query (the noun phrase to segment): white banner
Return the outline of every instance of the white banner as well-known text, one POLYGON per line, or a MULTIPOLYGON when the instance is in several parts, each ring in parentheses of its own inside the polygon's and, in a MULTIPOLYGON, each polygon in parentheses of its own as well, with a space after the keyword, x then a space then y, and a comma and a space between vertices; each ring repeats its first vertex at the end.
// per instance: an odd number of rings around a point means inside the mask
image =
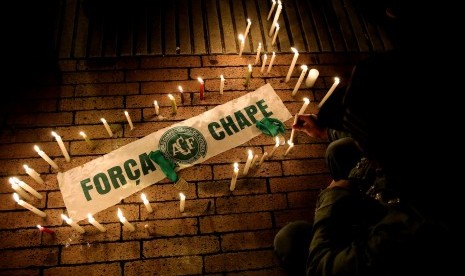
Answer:
POLYGON ((253 92, 214 108, 197 116, 157 131, 85 164, 57 175, 59 185, 69 217, 76 221, 86 219, 88 213, 94 214, 118 203, 123 199, 161 180, 166 177, 158 165, 149 158, 149 152, 159 150, 169 159, 178 165, 176 171, 183 169, 204 161, 212 157, 246 142, 262 133, 254 124, 266 117, 275 118, 283 122, 293 117, 269 83, 253 92))

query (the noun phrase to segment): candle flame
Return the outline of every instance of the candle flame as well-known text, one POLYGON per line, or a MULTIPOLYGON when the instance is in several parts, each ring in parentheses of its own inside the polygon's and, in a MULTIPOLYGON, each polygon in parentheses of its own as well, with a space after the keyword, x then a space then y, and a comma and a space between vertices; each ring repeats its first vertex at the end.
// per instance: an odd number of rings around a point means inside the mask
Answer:
POLYGON ((237 162, 235 162, 233 166, 234 166, 234 172, 238 172, 239 171, 239 167, 237 166, 239 166, 237 162))
POLYGON ((248 157, 251 158, 253 157, 253 153, 252 150, 249 149, 248 152, 248 157))
POLYGON ((14 192, 13 197, 16 202, 19 202, 20 200, 19 196, 16 192, 15 194, 14 192))
POLYGON ((91 213, 88 213, 88 216, 87 214, 89 222, 93 221, 94 219, 91 213))
POLYGON ((51 134, 53 136, 56 138, 60 136, 54 131, 52 131, 51 134))
POLYGON ((168 94, 168 97, 171 98, 169 99, 173 101, 174 100, 174 96, 173 98, 172 94, 168 94))
POLYGON ((29 169, 28 165, 24 164, 23 167, 26 171, 27 170, 29 169))
POLYGON ((309 99, 305 97, 306 98, 303 98, 305 104, 311 103, 310 102, 310 100, 309 99))
POLYGON ((252 65, 250 64, 248 64, 248 68, 249 72, 252 72, 252 65))
POLYGON ((307 65, 302 65, 301 68, 303 70, 307 70, 308 69, 307 65))
POLYGON ((82 131, 79 132, 79 133, 82 137, 86 137, 86 134, 82 131))
POLYGON ((248 24, 251 24, 251 19, 249 17, 247 20, 248 24))
POLYGON ((201 83, 203 83, 203 79, 200 77, 198 77, 198 81, 201 83))
POLYGON ((104 124, 106 121, 106 119, 102 118, 101 119, 101 120, 104 124))
POLYGON ((291 46, 291 50, 296 54, 298 54, 298 50, 296 48, 292 47, 291 46))
POLYGON ((129 111, 124 111, 124 113, 127 117, 129 115, 128 112, 129 111))
POLYGON ((277 23, 275 23, 275 27, 278 31, 280 27, 281 26, 277 23))
POLYGON ((42 229, 42 226, 38 224, 37 227, 38 229, 42 229))
POLYGON ((289 147, 293 147, 294 145, 294 143, 289 139, 287 142, 289 146, 289 147))
POLYGON ((9 181, 12 185, 17 183, 15 181, 15 180, 12 176, 11 178, 10 176, 9 181))
POLYGON ((182 193, 179 193, 180 198, 181 200, 185 200, 186 196, 182 193))
POLYGON ((279 0, 278 1, 278 5, 282 5, 282 2, 279 0))
POLYGON ((279 137, 276 137, 275 139, 276 143, 275 145, 277 148, 280 144, 280 142, 279 137))
POLYGON ((34 145, 34 150, 39 153, 41 151, 39 147, 36 145, 34 145))
POLYGON ((223 80, 224 80, 224 76, 222 75, 220 75, 220 79, 223 80))
POLYGON ((272 55, 273 56, 277 55, 276 54, 273 50, 272 55))
POLYGON ((120 208, 118 208, 117 214, 120 220, 124 220, 125 219, 120 208))
POLYGON ((182 93, 183 92, 183 88, 180 86, 178 86, 179 91, 182 93))
POLYGON ((243 34, 239 34, 238 38, 240 38, 238 39, 242 41, 240 42, 244 42, 245 38, 244 38, 243 34))
POLYGON ((141 194, 141 198, 145 203, 147 200, 146 195, 143 193, 141 194))
POLYGON ((340 81, 341 80, 337 77, 336 78, 335 76, 334 81, 337 85, 340 81))
POLYGON ((62 219, 66 221, 67 222, 69 222, 70 218, 68 218, 65 214, 61 214, 62 219))
POLYGON ((154 101, 154 105, 157 106, 158 106, 158 103, 155 99, 154 101))

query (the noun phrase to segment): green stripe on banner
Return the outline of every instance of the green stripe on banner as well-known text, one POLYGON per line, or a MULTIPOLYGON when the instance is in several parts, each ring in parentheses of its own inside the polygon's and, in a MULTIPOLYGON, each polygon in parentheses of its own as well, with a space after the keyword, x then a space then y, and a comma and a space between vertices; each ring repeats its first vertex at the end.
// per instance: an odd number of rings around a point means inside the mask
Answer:
POLYGON ((269 117, 284 122, 293 117, 269 83, 256 90, 234 100, 227 102, 197 116, 157 131, 78 167, 57 174, 58 182, 69 217, 76 221, 86 219, 88 213, 93 214, 119 203, 123 199, 167 177, 158 165, 149 158, 149 154, 153 151, 160 150, 165 158, 176 165, 176 171, 195 165, 230 149, 242 144, 263 133, 256 126, 256 122, 269 117))

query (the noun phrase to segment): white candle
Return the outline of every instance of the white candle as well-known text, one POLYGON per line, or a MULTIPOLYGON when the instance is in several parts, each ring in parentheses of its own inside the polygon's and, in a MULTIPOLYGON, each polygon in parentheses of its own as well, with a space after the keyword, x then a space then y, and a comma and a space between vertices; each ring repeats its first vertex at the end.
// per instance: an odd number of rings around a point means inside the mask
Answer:
POLYGON ((248 172, 253 158, 254 156, 252 150, 249 149, 248 152, 248 156, 244 169, 243 174, 246 175, 247 175, 248 172))
POLYGON ((274 19, 271 26, 269 33, 269 35, 270 37, 273 33, 274 28, 276 23, 277 23, 279 17, 282 9, 282 6, 281 1, 278 1, 278 5, 277 10, 275 14, 274 19))
POLYGON ((271 45, 275 45, 277 36, 279 31, 280 27, 278 23, 276 23, 276 27, 275 27, 276 29, 274 34, 273 37, 271 45))
POLYGON ((308 69, 309 68, 305 65, 302 65, 301 67, 302 71, 300 76, 296 84, 292 93, 292 96, 296 96, 295 95, 300 87, 301 84, 303 80, 308 69))
POLYGON ((143 192, 141 195, 141 198, 143 202, 149 213, 152 213, 153 211, 153 210, 148 199, 147 199, 145 194, 143 192))
POLYGON ((124 113, 128 122, 130 126, 130 130, 133 130, 134 128, 134 126, 129 114, 128 111, 124 111, 124 113))
POLYGON ((27 191, 34 196, 39 199, 41 199, 44 197, 34 189, 24 182, 15 177, 13 177, 13 181, 17 184, 23 189, 27 191))
POLYGON ((257 165, 257 163, 256 163, 258 158, 258 154, 255 154, 253 159, 251 163, 251 167, 257 165))
POLYGON ((27 174, 34 179, 37 183, 41 184, 45 184, 44 183, 43 179, 41 179, 40 174, 35 171, 34 169, 30 168, 25 164, 23 166, 27 174))
POLYGON ((13 178, 10 178, 9 181, 11 185, 13 190, 22 197, 28 200, 32 200, 33 198, 27 193, 15 182, 13 178))
POLYGON ((295 66, 296 62, 298 58, 299 54, 296 48, 292 47, 291 46, 291 50, 294 52, 294 56, 293 59, 289 68, 289 70, 286 77, 285 82, 287 82, 289 81, 295 66))
POLYGON ((250 85, 249 84, 249 83, 251 76, 252 72, 253 68, 252 70, 252 65, 250 64, 248 64, 248 67, 246 77, 244 84, 246 86, 250 85))
POLYGON ((236 161, 233 166, 234 166, 233 175, 232 180, 231 178, 230 191, 234 191, 235 190, 235 186, 237 181, 238 173, 239 171, 238 164, 236 161))
POLYGON ((247 38, 248 33, 251 25, 251 21, 248 17, 247 22, 247 24, 246 29, 244 33, 244 38, 247 38))
POLYGON ((223 75, 220 75, 220 94, 224 94, 223 93, 225 82, 225 80, 223 75))
POLYGON ((65 215, 66 214, 61 214, 62 219, 66 221, 66 223, 76 230, 77 231, 81 233, 85 233, 86 232, 85 229, 80 226, 76 223, 70 218, 65 215))
POLYGON ((258 64, 260 57, 260 56, 262 45, 260 41, 257 48, 257 50, 255 62, 254 64, 258 64))
POLYGON ((287 142, 289 146, 286 151, 284 155, 285 156, 289 153, 292 148, 293 148, 294 144, 292 141, 288 140, 288 142, 287 142))
POLYGON ((184 213, 185 205, 185 200, 186 198, 184 194, 183 193, 179 193, 180 199, 180 206, 179 206, 181 214, 183 211, 184 213))
POLYGON ((276 4, 276 0, 272 0, 272 5, 270 9, 269 13, 267 17, 267 20, 269 20, 271 16, 276 4))
POLYGON ((324 97, 319 104, 318 107, 321 108, 321 107, 324 103, 331 95, 334 91, 337 85, 338 85, 340 81, 341 80, 337 77, 334 78, 334 82, 333 84, 328 91, 324 97))
POLYGON ((302 115, 304 113, 310 102, 310 100, 309 99, 305 97, 304 99, 303 97, 304 103, 298 113, 298 115, 302 115))
POLYGON ((101 118, 102 123, 103 123, 105 128, 107 131, 109 136, 112 137, 113 137, 113 133, 111 129, 106 120, 107 119, 101 118))
POLYGON ((241 34, 240 33, 238 37, 240 41, 240 47, 239 56, 242 56, 242 54, 245 44, 245 39, 243 35, 241 34))
POLYGON ((155 115, 158 116, 159 114, 159 106, 157 101, 155 99, 154 101, 155 115))
POLYGON ((37 225, 37 228, 42 232, 44 232, 49 234, 53 234, 56 233, 52 230, 48 228, 44 227, 40 225, 37 225))
POLYGON ((94 226, 99 230, 102 232, 106 232, 106 228, 103 227, 100 223, 95 220, 93 216, 89 213, 88 216, 88 222, 92 224, 94 226))
POLYGON ((90 148, 91 146, 92 150, 94 148, 94 144, 93 143, 87 135, 82 131, 79 132, 79 133, 84 139, 90 148))
POLYGON ((16 193, 13 194, 14 199, 18 204, 27 209, 42 217, 46 217, 46 214, 42 211, 33 206, 26 202, 20 199, 18 194, 16 193))
POLYGON ((177 107, 175 99, 173 95, 172 94, 168 94, 168 96, 172 103, 172 114, 177 114, 177 107))
POLYGON ((135 231, 135 227, 130 223, 127 220, 123 215, 121 210, 120 209, 119 207, 118 209, 118 216, 120 220, 120 222, 124 224, 131 232, 135 231))
POLYGON ((260 72, 263 73, 264 71, 264 69, 266 65, 267 58, 267 54, 265 53, 264 52, 263 59, 263 60, 260 72))
POLYGON ((310 69, 306 80, 305 83, 306 87, 313 87, 315 83, 315 82, 319 75, 319 71, 317 69, 313 68, 311 69, 310 69))
POLYGON ((70 162, 70 157, 64 144, 61 137, 55 132, 53 130, 51 133, 55 138, 62 152, 64 157, 67 162, 70 162))
POLYGON ((34 148, 37 153, 48 163, 54 168, 57 169, 59 168, 57 164, 51 159, 50 158, 46 153, 41 150, 40 149, 36 144, 34 147, 34 148))
MULTIPOLYGON (((291 133, 289 141, 292 143, 293 143, 294 133, 295 135, 295 130, 293 127, 291 130, 291 133)), ((294 118, 294 120, 293 124, 295 125, 297 123, 298 115, 297 113, 294 118)))
POLYGON ((178 89, 180 93, 181 100, 181 104, 184 105, 185 103, 184 95, 182 86, 178 86, 178 89))
POLYGON ((275 137, 275 141, 276 141, 275 145, 269 155, 269 158, 271 158, 276 150, 280 145, 280 142, 279 137, 275 137))
POLYGON ((268 154, 269 153, 265 152, 264 153, 261 158, 258 164, 258 166, 261 166, 266 158, 268 154))
POLYGON ((274 60, 276 56, 275 52, 272 52, 272 56, 270 60, 269 67, 268 65, 267 73, 269 73, 273 65, 274 60))

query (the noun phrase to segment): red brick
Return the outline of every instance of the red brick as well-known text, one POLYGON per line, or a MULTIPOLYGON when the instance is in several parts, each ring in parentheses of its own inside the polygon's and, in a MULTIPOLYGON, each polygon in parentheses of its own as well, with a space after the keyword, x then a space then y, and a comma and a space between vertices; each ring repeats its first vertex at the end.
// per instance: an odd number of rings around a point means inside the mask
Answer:
POLYGON ((294 191, 323 189, 331 182, 331 178, 326 174, 319 174, 317 175, 310 175, 290 177, 280 178, 270 178, 270 188, 272 193, 294 191))
POLYGON ((160 239, 149 241, 143 242, 143 253, 145 257, 167 257, 188 255, 192 255, 212 253, 218 252, 220 249, 219 241, 218 237, 212 236, 195 236, 193 237, 174 238, 164 239, 160 239))
POLYGON ((113 71, 109 72, 96 71, 92 72, 84 72, 62 73, 62 84, 77 84, 98 83, 121 82, 125 81, 124 80, 124 75, 123 71, 113 71))
MULTIPOLYGON (((66 171, 85 164, 95 159, 100 156, 86 156, 84 157, 74 156, 72 151, 70 151, 71 158, 71 162, 66 162, 64 158, 59 158, 57 161, 57 165, 58 163, 61 172, 66 172, 66 171)), ((53 171, 55 171, 54 168, 53 171)))
POLYGON ((277 227, 282 227, 286 225, 288 223, 293 221, 302 220, 309 221, 307 222, 313 223, 314 214, 315 210, 314 208, 306 208, 302 209, 292 209, 288 210, 278 211, 274 213, 275 222, 277 227))
POLYGON ((130 95, 139 93, 139 83, 109 83, 107 84, 80 84, 76 86, 75 94, 77 97, 84 96, 100 96, 123 95, 130 95))
MULTIPOLYGON (((255 166, 250 168, 246 176, 243 175, 243 171, 245 164, 239 164, 239 178, 244 177, 265 177, 280 176, 282 175, 282 171, 280 163, 276 162, 265 161, 259 168, 255 166)), ((223 179, 227 179, 232 177, 232 170, 230 165, 217 165, 213 167, 214 179, 216 180, 223 179)))
POLYGON ((227 273, 228 276, 285 276, 289 274, 281 267, 275 267, 273 268, 268 268, 256 270, 247 271, 235 272, 227 273))
POLYGON ((2 260, 0 263, 0 269, 9 268, 26 268, 32 266, 54 266, 58 264, 58 260, 59 248, 35 248, 33 249, 25 249, 3 250, 2 253, 2 260))
POLYGON ((324 173, 328 172, 327 166, 324 159, 311 159, 307 160, 295 160, 283 161, 283 171, 284 175, 299 175, 319 173, 324 173))
POLYGON ((239 179, 236 184, 236 188, 232 193, 229 189, 231 182, 230 180, 221 181, 217 181, 201 182, 197 184, 198 188, 198 193, 200 198, 205 197, 219 197, 233 195, 256 194, 262 194, 267 192, 266 181, 265 179, 239 179))
MULTIPOLYGON (((144 193, 149 201, 152 203, 164 201, 168 201, 179 200, 179 194, 180 190, 178 190, 175 186, 172 182, 169 184, 163 184, 157 183, 145 188, 140 192, 134 194, 124 199, 124 203, 137 203, 144 208, 141 198, 141 194, 144 193)), ((191 198, 196 198, 196 194, 195 187, 194 183, 189 183, 188 188, 182 191, 191 198)))
POLYGON ((264 195, 242 196, 237 196, 226 198, 216 198, 216 210, 218 214, 237 213, 242 213, 254 211, 266 211, 284 209, 287 205, 286 199, 285 195, 281 194, 275 194, 271 195, 264 195))
POLYGON ((164 107, 161 106, 159 110, 159 116, 157 117, 154 116, 154 108, 143 108, 143 114, 144 120, 150 121, 157 120, 183 121, 204 113, 206 111, 205 107, 199 106, 180 106, 178 105, 176 114, 173 114, 171 106, 172 105, 164 107))
MULTIPOLYGON (((127 220, 132 223, 134 221, 139 220, 140 216, 139 211, 139 206, 135 204, 117 204, 99 212, 93 215, 96 221, 103 223, 120 223, 118 216, 117 217, 118 208, 120 209, 127 220)), ((87 218, 82 222, 87 224, 87 218)))
POLYGON ((106 232, 102 232, 92 225, 88 223, 87 219, 83 221, 78 223, 86 232, 82 234, 78 232, 72 227, 65 223, 60 227, 47 227, 56 232, 52 235, 46 233, 42 233, 42 245, 62 245, 66 246, 73 245, 79 245, 87 247, 88 245, 92 246, 98 243, 103 242, 110 242, 119 241, 121 236, 121 224, 117 223, 105 224, 101 222, 102 226, 106 228, 106 232))
POLYGON ((77 64, 77 70, 83 71, 96 70, 101 70, 124 69, 134 69, 138 68, 139 64, 139 60, 137 58, 127 57, 120 57, 116 59, 91 59, 79 60, 77 64))
POLYGON ((213 179, 213 175, 211 167, 207 165, 196 164, 196 165, 190 167, 179 171, 179 176, 183 178, 187 181, 211 180, 213 179))
POLYGON ((113 263, 97 264, 87 265, 65 266, 58 266, 51 268, 43 270, 43 276, 66 275, 87 275, 91 276, 104 275, 122 275, 121 265, 117 262, 113 263))
POLYGON ((146 57, 141 59, 141 68, 158 68, 181 67, 185 67, 189 68, 196 67, 200 67, 201 65, 199 56, 184 56, 180 57, 174 56, 169 57, 166 56, 162 57, 146 57))
POLYGON ((217 155, 205 161, 203 164, 211 164, 226 163, 230 163, 231 169, 231 173, 232 175, 233 167, 233 163, 236 162, 246 162, 248 154, 248 149, 250 149, 261 157, 262 153, 262 149, 258 147, 244 148, 246 147, 238 146, 240 147, 235 147, 217 155))
POLYGON ((104 109, 119 108, 123 108, 123 97, 119 96, 114 96, 112 97, 106 97, 78 98, 62 99, 60 102, 60 110, 64 111, 87 110, 104 109))
POLYGON ((18 276, 25 276, 40 275, 40 269, 38 268, 36 269, 18 269, 6 270, 2 270, 0 271, 0 275, 5 276, 9 276, 13 275, 18 276))
POLYGON ((7 125, 24 126, 45 126, 49 127, 70 125, 72 124, 73 114, 70 112, 50 112, 48 113, 22 113, 18 115, 14 116, 9 116, 7 119, 7 125))
POLYGON ((124 274, 128 276, 153 275, 155 274, 164 275, 173 275, 202 274, 203 261, 201 256, 188 256, 184 257, 169 258, 153 259, 147 259, 139 261, 124 262, 124 274))
MULTIPOLYGON (((119 110, 103 110, 81 111, 77 111, 75 118, 75 123, 80 125, 83 124, 100 124, 104 128, 101 118, 105 118, 114 133, 118 130, 118 126, 114 126, 111 124, 127 124, 127 120, 124 113, 124 108, 119 110)), ((134 122, 141 121, 140 112, 139 113, 135 110, 131 110, 131 118, 134 122)))
POLYGON ((321 190, 312 190, 308 191, 304 191, 292 192, 288 193, 287 197, 289 206, 291 208, 298 208, 307 207, 314 208, 319 194, 321 190))
POLYGON ((58 64, 60 71, 75 71, 76 69, 76 64, 77 64, 76 60, 60 60, 59 59, 58 64))
POLYGON ((135 259, 139 258, 140 254, 140 246, 138 242, 123 242, 119 243, 103 243, 89 246, 73 245, 63 248, 61 254, 61 264, 73 264, 86 263, 110 261, 120 260, 128 260, 135 259))
MULTIPOLYGON (((9 111, 16 113, 22 113, 43 112, 52 112, 57 111, 57 99, 33 99, 29 100, 24 100, 20 102, 22 103, 17 105, 11 106, 9 107, 9 111)), ((18 116, 13 114, 10 116, 18 116)))
POLYGON ((200 229, 201 233, 224 232, 242 230, 269 229, 272 225, 271 218, 269 213, 262 212, 260 213, 247 213, 241 214, 219 215, 200 217, 200 229))
POLYGON ((126 81, 130 82, 139 81, 151 81, 174 80, 188 80, 188 69, 150 69, 148 70, 131 70, 126 72, 126 81))
POLYGON ((47 208, 61 208, 65 207, 63 200, 63 197, 61 192, 49 192, 47 198, 47 208))
POLYGON ((220 67, 243 66, 247 66, 249 63, 254 64, 255 60, 255 55, 245 55, 241 56, 237 55, 210 55, 206 56, 202 56, 202 63, 204 67, 220 67))
POLYGON ((152 204, 153 213, 148 213, 144 212, 141 217, 142 221, 148 218, 162 218, 160 219, 169 218, 177 218, 198 216, 212 212, 213 208, 212 206, 208 211, 207 208, 209 201, 211 206, 214 203, 209 200, 205 199, 199 200, 189 200, 189 194, 186 194, 185 210, 181 213, 179 209, 179 201, 169 202, 156 203, 152 204))
POLYGON ((46 217, 43 218, 36 214, 24 208, 19 211, 11 212, 4 212, 0 213, 0 229, 15 229, 35 227, 38 223, 43 226, 53 226, 60 225, 64 222, 61 217, 62 210, 48 209, 41 210, 46 213, 46 217))
MULTIPOLYGON (((154 237, 169 237, 189 235, 193 235, 197 234, 198 230, 198 224, 196 218, 175 219, 161 219, 157 218, 150 220, 147 218, 143 220, 145 221, 132 223, 135 227, 137 231, 131 232, 127 231, 123 231, 123 240, 129 240, 152 239, 154 237)), ((144 211, 148 218, 148 212, 144 211)))
MULTIPOLYGON (((318 59, 319 55, 302 53, 299 53, 299 55, 296 63, 296 67, 300 64, 305 64, 309 66, 318 63, 318 59)), ((294 54, 287 54, 277 53, 273 64, 280 65, 286 65, 289 67, 294 57, 294 54)))
POLYGON ((13 248, 28 247, 39 246, 41 242, 41 238, 39 232, 38 228, 33 229, 26 229, 7 231, 0 231, 0 239, 2 242, 0 245, 0 249, 13 248))
POLYGON ((223 234, 221 237, 221 247, 224 252, 233 251, 240 251, 250 249, 268 248, 273 247, 273 243, 275 234, 274 231, 268 230, 264 231, 245 232, 239 233, 223 234))
MULTIPOLYGON (((168 121, 163 121, 157 120, 159 121, 156 121, 140 123, 131 131, 127 131, 124 133, 124 137, 137 137, 141 138, 162 129, 166 127, 170 127, 173 123, 168 121)), ((144 120, 146 120, 145 117, 144 120)))
MULTIPOLYGON (((96 147, 94 149, 90 148, 87 143, 83 141, 75 142, 71 142, 71 147, 69 153, 73 159, 73 156, 88 155, 95 155, 106 154, 118 148, 133 142, 137 140, 136 138, 110 138, 103 140, 94 140, 93 143, 96 147)), ((94 160, 95 159, 100 156, 95 156, 94 160)))
MULTIPOLYGON (((204 80, 211 79, 215 79, 222 75, 226 78, 241 78, 245 81, 246 76, 248 71, 247 65, 236 67, 217 68, 209 67, 211 68, 206 67, 202 68, 194 68, 190 70, 190 79, 196 79, 200 77, 204 80)), ((260 68, 253 68, 252 77, 258 76, 260 68)))
POLYGON ((264 251, 241 252, 237 253, 226 253, 222 254, 212 255, 205 256, 205 272, 209 273, 212 272, 221 272, 242 270, 249 269, 254 269, 261 268, 272 267, 277 265, 277 260, 272 251, 273 250, 268 250, 264 251))
POLYGON ((141 94, 151 94, 160 93, 164 94, 169 93, 176 93, 179 91, 178 86, 182 87, 184 92, 199 92, 200 85, 196 77, 194 80, 185 80, 167 81, 163 81, 145 82, 141 83, 141 94))

